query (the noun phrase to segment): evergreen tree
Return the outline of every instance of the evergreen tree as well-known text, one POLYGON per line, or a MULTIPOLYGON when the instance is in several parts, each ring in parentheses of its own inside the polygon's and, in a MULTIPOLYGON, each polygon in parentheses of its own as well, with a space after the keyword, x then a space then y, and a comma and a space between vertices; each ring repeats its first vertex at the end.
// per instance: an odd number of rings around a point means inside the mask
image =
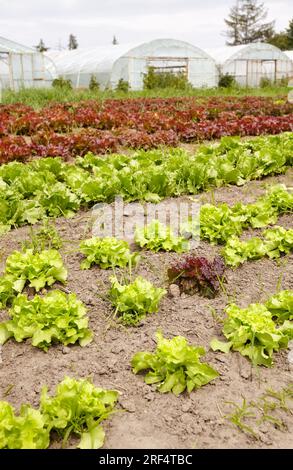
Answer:
POLYGON ((118 45, 118 41, 115 35, 113 37, 112 44, 114 45, 118 45))
POLYGON ((229 14, 228 19, 224 19, 228 29, 226 34, 231 40, 227 41, 227 45, 233 45, 246 44, 260 41, 267 41, 274 33, 273 26, 274 28, 274 22, 263 23, 267 16, 267 11, 264 7, 264 3, 259 3, 259 0, 238 0, 235 6, 232 7, 229 14))
POLYGON ((276 33, 267 41, 271 44, 274 45, 280 49, 283 50, 293 50, 293 18, 289 23, 288 29, 287 27, 285 31, 278 32, 280 33, 276 33))
POLYGON ((40 39, 39 43, 36 47, 36 50, 39 52, 46 52, 48 49, 48 47, 46 47, 44 42, 43 39, 40 39))
POLYGON ((69 39, 68 49, 70 50, 74 50, 78 48, 78 43, 76 38, 77 37, 72 34, 70 34, 69 39))
POLYGON ((289 50, 288 36, 287 35, 285 32, 279 32, 281 33, 276 33, 267 41, 268 43, 277 47, 281 50, 289 50))

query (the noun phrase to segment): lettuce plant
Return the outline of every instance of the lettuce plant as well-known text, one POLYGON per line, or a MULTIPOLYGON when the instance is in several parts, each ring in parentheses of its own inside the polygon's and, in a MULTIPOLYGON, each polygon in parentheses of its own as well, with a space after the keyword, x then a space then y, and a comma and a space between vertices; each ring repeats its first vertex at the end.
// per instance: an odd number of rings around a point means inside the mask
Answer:
POLYGON ((225 267, 222 258, 216 256, 212 261, 204 257, 197 257, 191 254, 183 256, 179 261, 172 264, 172 265, 168 270, 169 283, 176 283, 179 287, 181 292, 184 292, 190 294, 197 292, 206 297, 212 298, 216 295, 220 288, 220 284, 224 281, 224 271, 225 267))
POLYGON ((173 233, 170 227, 166 227, 157 220, 153 220, 148 226, 140 228, 141 227, 137 227, 135 233, 135 242, 140 246, 151 250, 157 252, 161 250, 166 251, 174 251, 180 253, 188 250, 188 244, 187 240, 182 237, 176 237, 173 233))
POLYGON ((131 362, 132 370, 136 374, 142 371, 147 371, 145 378, 146 384, 157 384, 158 391, 162 393, 172 392, 177 396, 187 389, 188 393, 208 383, 219 375, 212 367, 205 363, 201 363, 200 359, 205 353, 204 348, 192 346, 188 344, 187 339, 181 336, 177 336, 169 340, 163 337, 162 333, 156 332, 157 346, 155 352, 139 352, 134 355, 131 362))
POLYGON ((13 287, 17 292, 21 292, 26 284, 34 288, 37 292, 47 285, 50 286, 57 281, 65 283, 67 276, 67 271, 63 265, 63 261, 59 252, 53 249, 35 253, 31 248, 23 252, 15 251, 7 258, 4 275, 14 280, 13 287))
POLYGON ((49 443, 49 432, 46 426, 44 416, 37 410, 28 405, 22 405, 19 413, 17 416, 12 406, 7 401, 0 401, 0 449, 44 449, 48 447, 49 443))
POLYGON ((263 232, 265 246, 267 255, 272 259, 281 257, 281 255, 290 253, 293 249, 293 229, 286 230, 285 228, 278 226, 267 230, 263 232))
POLYGON ((66 376, 63 381, 58 384, 55 395, 51 397, 48 394, 47 387, 43 387, 41 395, 40 411, 50 432, 56 431, 63 436, 65 443, 72 432, 81 438, 78 447, 82 449, 96 449, 101 447, 104 442, 105 433, 100 423, 106 419, 115 411, 115 407, 118 397, 118 392, 114 390, 105 390, 95 386, 89 381, 84 379, 76 380, 66 376))
POLYGON ((125 241, 117 239, 113 237, 100 238, 98 237, 94 237, 90 239, 82 241, 80 245, 80 251, 87 257, 81 264, 82 269, 89 269, 92 264, 96 264, 105 269, 113 267, 119 267, 134 266, 137 264, 139 256, 137 253, 131 253, 130 251, 129 244, 125 241))
POLYGON ((268 367, 273 364, 273 353, 287 347, 289 338, 287 334, 282 329, 278 329, 272 318, 270 311, 262 304, 250 304, 247 308, 241 309, 236 304, 232 304, 225 308, 228 317, 224 320, 224 326, 222 332, 229 342, 225 343, 216 339, 211 340, 211 346, 212 350, 219 350, 227 353, 231 349, 239 352, 250 359, 254 365, 263 365, 268 367))
POLYGON ((243 228, 243 221, 246 217, 241 214, 233 213, 232 209, 225 203, 217 205, 205 204, 200 208, 200 239, 207 239, 212 244, 222 243, 229 239, 234 234, 241 235, 243 228))
POLYGON ((65 345, 77 343, 77 340, 82 347, 86 345, 92 340, 92 334, 88 327, 88 319, 86 316, 86 309, 82 303, 77 299, 75 294, 66 294, 60 291, 56 290, 49 292, 46 296, 42 297, 37 295, 30 301, 26 295, 21 294, 15 299, 12 307, 9 312, 11 319, 0 324, 0 344, 4 344, 9 338, 13 337, 18 343, 28 338, 32 338, 32 345, 47 351, 53 342, 59 342, 65 345))
POLYGON ((273 319, 276 319, 277 322, 282 324, 284 322, 288 320, 293 320, 293 290, 284 290, 270 297, 265 304, 266 308, 270 311, 273 319))
POLYGON ((111 277, 111 288, 109 292, 110 299, 115 309, 115 316, 117 314, 122 323, 128 326, 135 326, 141 322, 141 320, 145 318, 147 314, 153 313, 158 311, 160 299, 167 293, 164 289, 155 287, 148 281, 139 275, 131 284, 120 284, 116 277, 111 277))
POLYGON ((265 256, 266 252, 263 240, 257 237, 254 237, 246 241, 242 241, 236 236, 232 236, 227 242, 221 253, 227 265, 234 267, 236 267, 243 263, 247 260, 254 260, 259 259, 265 256))
POLYGON ((57 433, 63 437, 64 445, 71 434, 79 436, 80 440, 78 447, 82 449, 99 449, 103 444, 106 435, 100 423, 116 411, 115 408, 118 397, 118 392, 114 390, 106 390, 95 386, 89 381, 85 379, 77 380, 66 376, 63 381, 58 384, 55 395, 50 397, 46 386, 42 388, 40 404, 39 409, 35 409, 28 405, 22 405, 19 414, 16 415, 14 409, 8 402, 0 401, 0 449, 44 449, 48 447, 53 436, 57 433))
POLYGON ((256 237, 243 241, 236 236, 230 237, 222 251, 222 254, 227 265, 235 267, 243 263, 247 260, 252 260, 259 259, 265 256, 272 258, 270 259, 278 258, 283 254, 288 254, 293 248, 293 230, 291 229, 287 230, 282 227, 277 226, 262 232, 263 239, 256 237))
POLYGON ((231 207, 225 203, 215 205, 209 204, 205 204, 201 207, 200 214, 200 235, 201 239, 206 239, 213 244, 219 244, 227 242, 231 237, 241 235, 244 229, 251 227, 254 228, 262 228, 276 223, 277 219, 279 213, 288 212, 292 211, 293 201, 293 194, 290 193, 284 185, 275 185, 266 194, 258 199, 255 203, 247 204, 238 203, 231 207))

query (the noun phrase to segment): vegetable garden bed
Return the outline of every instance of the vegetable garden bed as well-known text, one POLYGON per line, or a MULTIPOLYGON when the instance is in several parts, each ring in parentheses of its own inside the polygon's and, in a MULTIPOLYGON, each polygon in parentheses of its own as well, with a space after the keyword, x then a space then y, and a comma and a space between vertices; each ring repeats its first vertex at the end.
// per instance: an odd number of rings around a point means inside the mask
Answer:
MULTIPOLYGON (((215 298, 175 293, 164 296, 158 312, 147 316, 139 326, 126 328, 112 320, 112 307, 107 295, 110 285, 109 277, 112 273, 95 265, 83 271, 80 266, 85 258, 79 251, 80 242, 92 236, 88 225, 90 212, 82 211, 70 219, 56 218, 56 227, 63 240, 63 247, 59 250, 68 273, 67 285, 56 283, 54 287, 77 295, 87 308, 90 328, 94 334, 94 340, 83 349, 77 344, 72 346, 54 345, 46 353, 25 341, 20 343, 10 340, 1 347, 0 396, 17 408, 24 402, 38 408, 43 385, 47 385, 50 397, 65 375, 76 378, 91 378, 96 386, 119 391, 118 408, 125 412, 115 414, 102 424, 106 435, 104 446, 110 448, 186 448, 291 447, 292 413, 278 407, 272 412, 275 422, 264 419, 255 402, 263 403, 263 397, 267 389, 278 391, 289 388, 292 371, 288 358, 289 349, 282 349, 273 355, 274 367, 252 366, 251 362, 237 352, 226 353, 210 351, 209 344, 213 338, 223 339, 221 318, 227 303, 232 301, 242 308, 257 302, 263 303, 278 290, 292 289, 293 267, 292 254, 275 261, 264 257, 256 261, 246 261, 236 269, 225 269, 226 283, 215 298), (190 345, 201 345, 208 351, 202 360, 219 373, 210 383, 188 394, 159 393, 154 385, 144 383, 144 375, 134 375, 131 370, 131 358, 140 351, 156 351, 155 334, 159 329, 169 340, 177 335, 185 336, 190 345), (243 418, 249 429, 241 430, 231 423, 230 414, 235 418, 235 405, 243 407, 243 396, 246 400, 256 418, 243 418)), ((202 202, 215 204, 225 202, 231 205, 240 200, 243 204, 251 203, 265 194, 266 187, 280 183, 290 186, 292 182, 292 171, 288 170, 285 175, 268 177, 262 181, 252 181, 241 187, 233 186, 202 193, 200 197, 202 202)), ((142 251, 140 263, 133 270, 133 276, 140 275, 149 280, 154 286, 168 289, 167 272, 170 265, 183 255, 174 253, 142 251)), ((22 243, 30 239, 30 228, 23 226, 3 235, 1 239, 2 268, 11 251, 21 249, 22 243)), ((202 241, 196 251, 197 256, 213 257, 220 254, 222 247, 202 241)), ((278 225, 287 229, 292 228, 292 215, 284 214, 278 217, 278 225)), ((261 234, 263 229, 251 229, 244 231, 244 239, 261 234)), ((51 447, 62 447, 62 439, 55 436, 51 441, 51 447)), ((78 437, 73 437, 66 443, 66 447, 75 447, 79 441, 78 437)), ((280 400, 265 395, 265 400, 278 404, 280 400)), ((7 319, 7 311, 1 310, 1 321, 7 319)), ((289 391, 286 401, 290 407, 289 391)))
POLYGON ((20 104, 0 106, 0 370, 0 448, 59 448, 64 447, 105 448, 290 448, 292 431, 293 369, 292 330, 293 304, 293 193, 293 106, 284 99, 249 97, 214 97, 209 98, 138 99, 56 103, 39 110, 20 104), (200 228, 186 217, 177 235, 166 225, 146 218, 142 210, 135 233, 123 240, 95 237, 92 231, 92 206, 106 202, 113 212, 117 196, 127 202, 123 217, 128 224, 136 202, 162 207, 192 202, 200 203, 200 228), (199 235, 199 244, 194 246, 190 237, 199 235), (198 143, 223 137, 220 142, 198 143))

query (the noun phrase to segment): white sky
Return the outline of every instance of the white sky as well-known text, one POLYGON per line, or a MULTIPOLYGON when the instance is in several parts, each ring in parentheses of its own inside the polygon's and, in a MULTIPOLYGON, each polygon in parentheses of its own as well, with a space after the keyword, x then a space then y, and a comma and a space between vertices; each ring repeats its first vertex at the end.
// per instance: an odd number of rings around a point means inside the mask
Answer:
MULTIPOLYGON (((114 33, 118 39, 119 43, 140 42, 158 38, 173 38, 188 41, 200 47, 215 47, 224 45, 226 39, 223 33, 226 29, 224 19, 227 15, 231 6, 235 4, 235 0, 50 0, 46 1, 38 0, 0 0, 0 35, 28 46, 35 46, 42 37, 48 47, 55 48, 60 44, 67 48, 69 33, 76 34, 80 47, 93 47, 111 43, 114 33)), ((269 12, 267 20, 276 20, 276 30, 279 31, 288 26, 289 21, 293 16, 293 0, 264 0, 265 5, 269 12)))

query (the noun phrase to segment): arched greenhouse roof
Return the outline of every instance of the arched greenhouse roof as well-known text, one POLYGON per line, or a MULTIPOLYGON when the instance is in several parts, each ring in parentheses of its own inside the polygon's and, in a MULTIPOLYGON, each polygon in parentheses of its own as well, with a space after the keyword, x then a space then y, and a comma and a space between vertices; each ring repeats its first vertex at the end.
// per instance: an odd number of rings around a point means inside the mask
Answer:
POLYGON ((212 60, 214 59, 204 50, 187 42, 175 39, 169 38, 164 38, 160 39, 156 39, 148 42, 142 43, 130 49, 120 57, 131 57, 129 58, 138 57, 159 56, 163 53, 169 53, 171 57, 176 55, 178 50, 185 50, 187 56, 203 57, 212 60))
POLYGON ((263 60, 288 60, 288 56, 282 51, 276 47, 270 44, 264 43, 253 43, 249 44, 234 46, 227 46, 219 48, 209 49, 205 49, 216 61, 217 63, 222 65, 226 63, 241 59, 254 60, 263 60))
MULTIPOLYGON (((209 77, 214 77, 216 66, 214 59, 201 49, 186 42, 174 39, 157 39, 144 43, 101 46, 88 49, 78 49, 71 51, 49 51, 45 54, 55 63, 58 75, 68 78, 72 81, 75 86, 88 86, 90 76, 95 75, 97 79, 102 86, 115 86, 121 78, 131 81, 131 70, 130 62, 141 61, 141 74, 145 71, 146 67, 142 62, 146 63, 149 59, 154 58, 174 61, 177 58, 183 58, 187 60, 199 60, 207 65, 206 70, 209 77)), ((214 85, 214 78, 210 78, 211 82, 214 85)), ((200 65, 197 64, 198 69, 200 74, 200 65)))
POLYGON ((291 61, 293 61, 293 50, 288 50, 290 51, 284 51, 287 56, 288 56, 291 61))
POLYGON ((64 51, 50 50, 45 53, 55 64, 59 75, 66 75, 81 72, 83 73, 110 72, 115 61, 135 45, 131 44, 125 44, 123 45, 118 45, 100 46, 92 48, 79 48, 75 50, 62 50, 64 51))
POLYGON ((32 48, 22 45, 16 42, 10 40, 3 37, 0 37, 0 53, 8 53, 12 52, 19 53, 23 52, 24 53, 36 53, 36 51, 32 48))

